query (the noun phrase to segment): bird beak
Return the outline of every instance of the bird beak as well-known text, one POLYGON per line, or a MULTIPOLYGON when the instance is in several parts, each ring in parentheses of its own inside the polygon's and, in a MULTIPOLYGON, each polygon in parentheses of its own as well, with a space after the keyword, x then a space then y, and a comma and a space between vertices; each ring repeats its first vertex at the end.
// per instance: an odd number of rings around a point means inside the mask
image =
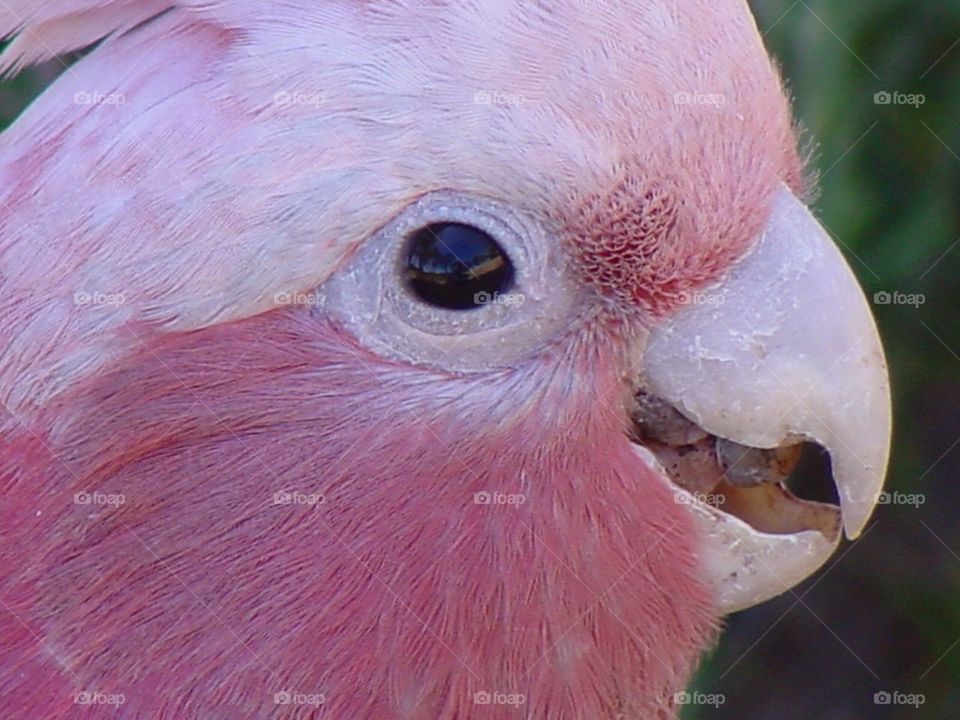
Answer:
MULTIPOLYGON (((712 439, 714 448, 742 448, 744 458, 755 448, 779 448, 813 441, 828 451, 841 508, 795 498, 782 483, 761 481, 734 482, 726 473, 712 492, 730 495, 722 502, 705 502, 674 476, 675 490, 689 505, 706 540, 702 561, 724 613, 746 608, 790 589, 822 565, 840 542, 840 523, 850 540, 861 534, 880 495, 888 458, 891 424, 889 381, 881 342, 866 299, 840 252, 810 212, 785 186, 780 188, 773 202, 771 218, 757 244, 718 285, 696 294, 666 325, 651 332, 644 352, 645 392, 669 404, 712 439)), ((652 443, 637 449, 667 477, 664 446, 652 443)), ((768 460, 784 450, 760 455, 768 460)))

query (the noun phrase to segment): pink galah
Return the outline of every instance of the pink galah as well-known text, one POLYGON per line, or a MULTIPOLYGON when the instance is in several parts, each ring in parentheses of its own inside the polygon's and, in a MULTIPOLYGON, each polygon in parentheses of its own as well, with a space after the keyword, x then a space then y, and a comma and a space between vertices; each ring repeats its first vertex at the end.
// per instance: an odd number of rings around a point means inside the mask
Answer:
POLYGON ((107 38, 63 76, 0 138, 0 398, 4 406, 0 447, 0 697, 5 718, 667 718, 723 615, 784 591, 817 568, 839 542, 841 521, 852 538, 863 529, 881 486, 890 431, 884 356, 866 304, 844 261, 799 199, 805 188, 787 102, 743 1, 517 2, 100 0, 0 2, 0 35, 15 37, 0 61, 7 71, 107 38), (830 450, 841 509, 795 500, 775 482, 735 472, 740 455, 812 440, 830 450))

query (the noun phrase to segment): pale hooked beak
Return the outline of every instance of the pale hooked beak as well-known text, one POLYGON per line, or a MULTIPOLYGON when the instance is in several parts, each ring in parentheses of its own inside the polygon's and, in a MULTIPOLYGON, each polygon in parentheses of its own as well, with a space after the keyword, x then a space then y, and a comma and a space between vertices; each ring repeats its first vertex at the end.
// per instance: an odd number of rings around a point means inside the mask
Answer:
MULTIPOLYGON (((734 441, 737 447, 774 448, 811 440, 829 451, 843 527, 851 540, 862 532, 881 491, 889 450, 891 415, 887 369, 879 336, 865 297, 844 258, 810 211, 784 186, 774 199, 770 220, 760 240, 719 285, 702 291, 667 324, 651 333, 645 352, 645 392, 668 403, 718 443, 734 441)), ((777 482, 744 488, 722 485, 738 495, 733 503, 698 502, 691 491, 689 502, 707 543, 702 560, 722 611, 730 612, 756 604, 785 591, 818 569, 841 541, 836 508, 796 499, 777 482)), ((650 463, 655 455, 664 475, 665 456, 655 445, 637 449, 650 463)))

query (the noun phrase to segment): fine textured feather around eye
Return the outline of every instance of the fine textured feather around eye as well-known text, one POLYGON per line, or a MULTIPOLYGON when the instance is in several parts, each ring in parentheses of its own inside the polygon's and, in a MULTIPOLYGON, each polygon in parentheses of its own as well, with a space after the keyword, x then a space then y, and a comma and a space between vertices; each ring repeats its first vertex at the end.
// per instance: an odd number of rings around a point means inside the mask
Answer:
MULTIPOLYGON (((638 247, 608 252, 605 241, 587 242, 607 231, 591 222, 591 211, 644 197, 621 189, 654 187, 668 194, 683 233, 664 233, 659 266, 647 268, 649 309, 658 310, 673 287, 707 281, 748 243, 772 187, 782 180, 795 184, 799 174, 788 107, 744 4, 572 1, 545 8, 518 2, 287 2, 266 8, 247 2, 180 2, 168 12, 125 33, 118 32, 164 6, 145 1, 137 3, 65 3, 55 11, 18 2, 0 18, 0 34, 19 33, 5 55, 7 64, 40 28, 83 17, 81 34, 48 46, 59 51, 99 35, 110 38, 70 69, 0 138, 0 248, 17 270, 7 272, 7 297, 15 298, 2 339, 12 348, 0 365, 0 400, 43 404, 75 380, 98 369, 131 341, 126 324, 157 331, 189 330, 255 315, 275 307, 278 293, 306 292, 322 283, 357 247, 413 199, 433 190, 448 189, 509 202, 554 230, 603 284, 637 264, 638 247), (123 293, 125 303, 93 313, 78 312, 73 296, 79 292, 123 293), (723 92, 722 107, 679 105, 676 93, 723 92), (116 104, 77 103, 92 96, 114 99, 116 104)), ((639 229, 657 224, 641 211, 622 215, 639 229)))

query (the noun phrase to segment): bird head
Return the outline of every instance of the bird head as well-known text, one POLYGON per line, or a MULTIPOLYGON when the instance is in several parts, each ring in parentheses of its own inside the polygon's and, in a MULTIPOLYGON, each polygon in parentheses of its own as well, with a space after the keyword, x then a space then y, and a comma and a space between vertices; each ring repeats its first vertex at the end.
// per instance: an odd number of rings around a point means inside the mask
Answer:
POLYGON ((0 139, 0 273, 7 291, 0 387, 6 408, 0 477, 9 478, 0 559, 11 616, 0 620, 9 640, 0 678, 55 687, 52 698, 15 694, 16 708, 68 717, 76 689, 121 693, 129 716, 205 717, 229 707, 245 716, 288 717, 298 696, 305 717, 516 717, 666 717, 723 615, 786 591, 825 562, 842 537, 861 533, 881 489, 891 418, 883 352, 865 299, 830 236, 803 203, 811 194, 782 84, 743 2, 287 2, 267 8, 246 2, 75 2, 58 9, 10 0, 0 12, 0 33, 17 34, 0 63, 11 69, 108 37, 45 92, 0 139), (799 499, 783 483, 802 441, 828 450, 840 507, 799 499), (13 573, 28 550, 34 562, 13 573))

